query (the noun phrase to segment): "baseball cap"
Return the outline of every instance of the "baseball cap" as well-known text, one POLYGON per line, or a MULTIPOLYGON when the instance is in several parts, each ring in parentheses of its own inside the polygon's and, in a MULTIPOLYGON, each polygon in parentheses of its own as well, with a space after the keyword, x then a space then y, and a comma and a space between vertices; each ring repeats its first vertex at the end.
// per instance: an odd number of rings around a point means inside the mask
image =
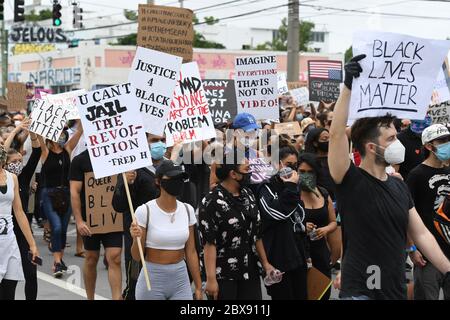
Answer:
POLYGON ((157 169, 155 173, 155 174, 157 178, 161 178, 164 176, 170 177, 171 178, 180 176, 185 179, 189 177, 188 176, 187 174, 182 167, 182 166, 174 164, 174 162, 170 160, 163 160, 163 161, 157 169))
POLYGON ((235 118, 232 124, 232 129, 241 129, 245 131, 246 132, 253 130, 260 129, 260 126, 258 125, 254 116, 248 113, 239 113, 235 118))
POLYGON ((448 129, 445 125, 439 124, 434 124, 424 129, 422 133, 422 144, 425 145, 425 144, 437 139, 441 139, 446 137, 450 137, 450 133, 448 129))

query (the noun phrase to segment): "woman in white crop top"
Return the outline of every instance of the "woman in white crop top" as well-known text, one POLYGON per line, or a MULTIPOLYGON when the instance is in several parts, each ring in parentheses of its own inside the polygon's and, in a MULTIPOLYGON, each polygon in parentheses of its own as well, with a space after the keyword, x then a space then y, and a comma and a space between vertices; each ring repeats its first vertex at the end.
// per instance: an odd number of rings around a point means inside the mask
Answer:
POLYGON ((19 194, 18 177, 2 169, 6 162, 7 156, 6 152, 2 146, 0 146, 0 300, 14 300, 16 286, 18 281, 23 281, 24 277, 22 269, 21 257, 15 234, 13 230, 13 225, 12 212, 14 212, 17 222, 25 237, 29 245, 33 259, 39 255, 27 218, 23 210, 19 194))
POLYGON ((130 228, 130 232, 133 237, 132 256, 136 261, 140 261, 137 241, 137 237, 140 237, 144 253, 151 284, 151 291, 147 289, 142 268, 136 287, 136 300, 193 300, 192 292, 184 258, 185 258, 195 285, 195 300, 202 299, 202 288, 198 255, 195 247, 194 228, 196 221, 194 210, 190 205, 177 201, 176 197, 183 192, 183 184, 186 174, 181 167, 176 165, 171 160, 164 160, 156 171, 156 185, 160 187, 160 197, 141 206, 136 209, 136 220, 130 228))

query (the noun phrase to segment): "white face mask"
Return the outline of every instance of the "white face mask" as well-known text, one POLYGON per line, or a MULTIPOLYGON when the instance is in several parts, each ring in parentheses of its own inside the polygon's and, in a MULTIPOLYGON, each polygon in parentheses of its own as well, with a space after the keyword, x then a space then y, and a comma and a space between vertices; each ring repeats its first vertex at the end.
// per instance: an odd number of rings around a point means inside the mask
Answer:
MULTIPOLYGON (((398 138, 397 140, 384 149, 385 149, 384 156, 385 161, 389 164, 393 165, 398 164, 404 162, 405 154, 405 148, 398 138)), ((379 146, 382 148, 384 147, 379 146)))

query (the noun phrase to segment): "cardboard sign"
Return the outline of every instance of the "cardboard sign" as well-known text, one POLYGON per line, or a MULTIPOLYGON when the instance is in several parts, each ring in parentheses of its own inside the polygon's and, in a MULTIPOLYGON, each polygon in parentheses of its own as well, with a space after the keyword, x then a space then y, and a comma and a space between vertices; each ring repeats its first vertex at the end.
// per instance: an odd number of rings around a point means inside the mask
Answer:
POLYGON ((273 175, 276 173, 276 169, 269 163, 269 161, 263 158, 254 158, 250 157, 249 161, 250 167, 251 172, 252 172, 251 180, 251 184, 259 184, 268 179, 273 175))
POLYGON ((340 93, 340 84, 342 81, 342 61, 324 60, 309 60, 308 65, 309 100, 318 102, 323 101, 337 101, 340 93))
POLYGON ((215 138, 216 133, 211 115, 205 95, 197 63, 192 61, 191 63, 183 64, 179 76, 172 101, 168 120, 165 128, 166 140, 166 145, 169 147, 177 143, 188 143, 215 138))
POLYGON ((213 120, 215 124, 225 123, 233 120, 237 114, 237 106, 234 80, 218 79, 209 79, 203 81, 203 86, 205 94, 213 120))
POLYGON ((445 124, 450 123, 450 101, 447 101, 442 103, 430 106, 428 111, 428 115, 430 116, 432 120, 432 124, 445 124))
POLYGON ((96 180, 92 172, 85 173, 84 181, 85 185, 85 198, 86 218, 87 224, 92 234, 102 234, 114 232, 123 232, 123 214, 115 211, 112 205, 112 201, 117 181, 117 176, 115 175, 96 180))
POLYGON ((439 71, 450 47, 450 42, 424 39, 403 35, 367 31, 355 33, 353 41, 353 55, 367 54, 366 58, 360 61, 363 71, 360 76, 353 80, 349 119, 380 116, 390 113, 402 119, 424 119, 426 114, 439 71))
POLYGON ((278 95, 281 95, 288 92, 289 90, 285 73, 278 73, 277 76, 277 81, 278 95))
POLYGON ((236 73, 235 74, 235 86, 238 109, 238 113, 250 113, 258 120, 272 119, 279 120, 278 90, 277 83, 277 64, 275 55, 261 55, 257 56, 236 57, 235 62, 236 73))
POLYGON ((291 137, 302 134, 302 131, 300 125, 298 121, 293 121, 295 122, 286 122, 277 124, 276 123, 274 128, 275 132, 279 135, 284 134, 291 136, 291 137))
POLYGON ((182 62, 182 58, 149 49, 138 47, 136 53, 128 79, 132 86, 139 103, 139 107, 144 123, 145 131, 155 135, 162 136, 169 112, 174 90, 182 62))
POLYGON ((320 300, 332 285, 332 280, 326 276, 317 269, 312 267, 307 270, 307 286, 308 300, 320 300))
POLYGON ((139 4, 138 24, 137 45, 143 47, 163 52, 182 57, 184 63, 192 61, 193 55, 193 43, 194 39, 193 20, 193 12, 188 9, 177 8, 173 7, 139 4))
POLYGON ((69 111, 67 119, 70 120, 80 119, 77 107, 77 96, 87 93, 84 89, 78 90, 55 95, 49 94, 48 95, 45 91, 41 91, 40 94, 41 98, 47 100, 51 104, 63 107, 64 109, 69 111))
POLYGON ((29 129, 29 131, 41 136, 45 139, 48 139, 57 142, 63 130, 68 118, 69 111, 64 109, 62 106, 54 105, 50 104, 45 100, 36 99, 34 102, 32 111, 31 116, 31 123, 29 129))
POLYGON ((294 89, 289 91, 296 102, 298 106, 304 106, 308 104, 310 99, 309 98, 309 93, 307 88, 305 87, 303 87, 301 88, 294 89))
POLYGON ((27 110, 27 94, 28 92, 24 83, 14 82, 9 82, 7 83, 7 87, 8 93, 7 91, 8 111, 9 111, 15 112, 13 111, 27 110))
POLYGON ((152 165, 150 153, 141 117, 136 102, 135 96, 130 84, 126 83, 86 93, 78 97, 77 105, 84 131, 84 135, 87 147, 94 171, 95 178, 98 179, 152 165))

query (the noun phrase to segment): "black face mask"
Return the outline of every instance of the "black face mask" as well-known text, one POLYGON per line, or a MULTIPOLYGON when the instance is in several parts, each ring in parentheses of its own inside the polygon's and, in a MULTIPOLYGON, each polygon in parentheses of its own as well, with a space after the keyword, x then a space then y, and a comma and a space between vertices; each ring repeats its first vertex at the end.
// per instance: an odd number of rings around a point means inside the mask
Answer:
POLYGON ((165 190, 168 194, 174 196, 178 196, 182 194, 183 193, 184 185, 184 180, 181 178, 174 178, 172 179, 162 179, 160 180, 161 188, 165 190))
POLYGON ((241 180, 238 181, 239 185, 242 187, 250 185, 251 181, 251 177, 252 173, 251 172, 247 173, 245 173, 237 172, 243 176, 241 180))
POLYGON ((328 152, 329 148, 329 143, 328 141, 326 142, 318 142, 318 150, 322 151, 323 152, 328 152))

